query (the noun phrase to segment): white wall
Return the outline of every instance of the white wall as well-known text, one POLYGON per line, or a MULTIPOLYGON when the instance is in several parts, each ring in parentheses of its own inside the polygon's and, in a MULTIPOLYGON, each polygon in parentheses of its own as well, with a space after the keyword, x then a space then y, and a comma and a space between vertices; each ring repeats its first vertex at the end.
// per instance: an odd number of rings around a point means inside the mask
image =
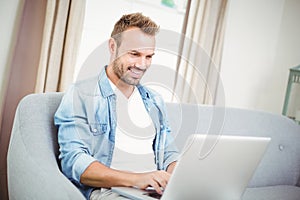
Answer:
POLYGON ((274 113, 281 113, 284 100, 289 70, 289 68, 300 64, 300 26, 299 22, 300 16, 300 1, 296 0, 230 0, 224 44, 224 51, 223 55, 221 76, 225 90, 226 104, 228 106, 268 111, 274 113))
POLYGON ((0 112, 3 101, 3 97, 4 87, 6 83, 9 70, 7 66, 9 66, 9 62, 11 61, 11 58, 13 51, 14 42, 17 30, 15 24, 17 23, 19 15, 18 16, 19 11, 22 7, 23 2, 22 4, 19 0, 1 0, 0 3, 0 28, 1 26, 0 33, 0 42, 1 46, 0 51, 0 112))
MULTIPOLYGON (((283 104, 282 95, 275 93, 276 89, 277 88, 285 91, 287 83, 288 75, 288 68, 295 66, 300 65, 300 12, 300 0, 286 0, 284 10, 282 17, 281 30, 280 28, 279 38, 276 50, 276 53, 274 61, 274 68, 279 69, 274 79, 277 80, 281 80, 274 83, 274 87, 269 89, 274 92, 273 98, 275 102, 283 104), (284 82, 280 79, 281 74, 287 74, 285 77, 284 82)), ((296 113, 295 112, 300 109, 300 84, 293 84, 293 89, 290 98, 288 113, 287 114, 294 117, 296 113)))

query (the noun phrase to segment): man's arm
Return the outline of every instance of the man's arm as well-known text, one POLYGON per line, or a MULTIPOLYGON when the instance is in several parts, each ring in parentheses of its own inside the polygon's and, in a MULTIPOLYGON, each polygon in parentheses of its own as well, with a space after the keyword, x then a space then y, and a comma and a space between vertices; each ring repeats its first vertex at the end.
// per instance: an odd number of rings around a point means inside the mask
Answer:
MULTIPOLYGON (((165 188, 170 177, 170 173, 163 171, 158 171, 143 173, 134 173, 121 171, 112 169, 96 161, 96 162, 91 163, 81 176, 80 181, 82 184, 94 187, 102 187, 107 188, 119 186, 133 187, 137 187, 141 189, 145 189, 149 186, 153 187, 159 194, 162 194, 162 189, 160 187, 165 188)), ((174 163, 169 165, 172 169, 174 163)))

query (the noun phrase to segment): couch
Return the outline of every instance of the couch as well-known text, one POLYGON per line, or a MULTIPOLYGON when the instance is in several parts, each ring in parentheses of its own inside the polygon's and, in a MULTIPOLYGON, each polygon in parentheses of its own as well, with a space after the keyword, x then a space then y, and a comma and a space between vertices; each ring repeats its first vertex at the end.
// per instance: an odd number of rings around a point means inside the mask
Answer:
MULTIPOLYGON (((242 109, 199 105, 168 103, 167 107, 170 124, 174 135, 175 141, 180 149, 182 148, 185 140, 190 133, 200 133, 253 136, 266 136, 272 139, 243 196, 243 200, 300 200, 300 126, 293 121, 284 116, 258 111, 242 109)), ((79 190, 61 173, 58 158, 57 130, 53 123, 53 116, 61 100, 63 93, 47 93, 43 94, 32 94, 27 96, 20 101, 15 116, 8 152, 8 191, 10 200, 19 199, 28 199, 32 200, 36 199, 51 200, 84 199, 79 190)))

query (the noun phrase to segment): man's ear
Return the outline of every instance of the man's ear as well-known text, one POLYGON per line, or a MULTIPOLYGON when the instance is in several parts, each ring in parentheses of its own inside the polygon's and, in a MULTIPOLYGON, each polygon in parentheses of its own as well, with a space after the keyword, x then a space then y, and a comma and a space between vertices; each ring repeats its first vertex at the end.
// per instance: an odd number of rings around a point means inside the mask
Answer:
POLYGON ((108 43, 109 47, 109 50, 112 55, 115 55, 117 49, 117 45, 115 40, 112 38, 110 38, 108 43))

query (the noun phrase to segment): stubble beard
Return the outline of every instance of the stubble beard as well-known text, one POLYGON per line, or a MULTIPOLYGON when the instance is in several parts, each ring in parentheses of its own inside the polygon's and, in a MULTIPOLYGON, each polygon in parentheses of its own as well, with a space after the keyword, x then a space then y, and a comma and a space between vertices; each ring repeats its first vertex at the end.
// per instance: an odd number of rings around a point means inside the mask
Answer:
POLYGON ((135 79, 131 77, 126 73, 128 72, 123 70, 129 68, 127 67, 123 67, 125 66, 121 63, 119 58, 116 58, 113 62, 113 71, 118 78, 125 83, 129 85, 133 85, 134 86, 138 85, 140 81, 139 79, 135 79))

